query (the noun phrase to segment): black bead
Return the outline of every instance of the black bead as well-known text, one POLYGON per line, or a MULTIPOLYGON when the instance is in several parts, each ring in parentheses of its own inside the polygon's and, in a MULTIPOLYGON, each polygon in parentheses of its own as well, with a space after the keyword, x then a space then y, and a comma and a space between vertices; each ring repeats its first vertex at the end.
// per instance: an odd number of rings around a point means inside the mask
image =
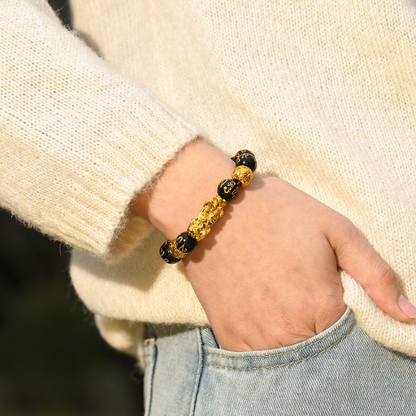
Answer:
POLYGON ((218 186, 218 190, 217 188, 218 195, 224 199, 224 200, 229 201, 233 199, 238 195, 239 189, 238 185, 237 185, 236 181, 229 179, 230 180, 224 179, 218 186))
POLYGON ((250 154, 254 157, 255 157, 254 153, 247 149, 244 149, 240 150, 236 153, 234 157, 230 159, 234 160, 234 158, 236 158, 245 153, 250 154))
POLYGON ((160 255, 165 262, 169 264, 174 264, 180 261, 180 259, 178 259, 172 256, 169 250, 169 245, 170 243, 168 239, 160 248, 160 255))
POLYGON ((187 254, 193 251, 196 246, 197 246, 198 242, 195 238, 191 237, 187 232, 182 232, 176 239, 176 245, 177 249, 181 251, 183 254, 187 254))
POLYGON ((251 151, 247 150, 242 150, 238 152, 237 152, 235 156, 231 159, 235 162, 236 166, 242 166, 240 165, 246 166, 252 170, 253 173, 255 171, 257 167, 257 163, 256 159, 254 155, 251 151))
POLYGON ((253 173, 255 171, 257 167, 257 163, 256 158, 249 154, 243 154, 240 159, 239 159, 235 161, 237 167, 238 166, 245 166, 251 169, 253 173))

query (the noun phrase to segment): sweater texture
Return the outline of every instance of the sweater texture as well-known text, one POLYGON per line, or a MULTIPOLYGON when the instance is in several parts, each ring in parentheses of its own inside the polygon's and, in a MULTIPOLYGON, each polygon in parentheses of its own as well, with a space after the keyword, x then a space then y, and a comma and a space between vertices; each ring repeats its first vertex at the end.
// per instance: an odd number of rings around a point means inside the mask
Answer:
MULTIPOLYGON (((29 225, 74 247, 70 273, 76 290, 89 309, 96 314, 98 327, 106 340, 116 348, 136 355, 143 322, 207 326, 207 318, 191 287, 182 264, 165 265, 157 252, 165 237, 146 222, 130 213, 127 206, 137 192, 144 192, 184 146, 199 136, 229 156, 244 147, 256 153, 259 173, 281 177, 349 218, 395 271, 405 296, 416 304, 416 197, 416 17, 409 3, 403 0, 271 1, 201 0, 193 3, 183 0, 72 0, 75 34, 62 27, 45 0, 3 0, 0 4, 0 139, 2 148, 0 162, 0 201, 3 207, 29 225)), ((359 323, 370 336, 393 350, 416 356, 416 323, 400 323, 383 313, 354 279, 341 272, 345 301, 354 311, 359 323)))

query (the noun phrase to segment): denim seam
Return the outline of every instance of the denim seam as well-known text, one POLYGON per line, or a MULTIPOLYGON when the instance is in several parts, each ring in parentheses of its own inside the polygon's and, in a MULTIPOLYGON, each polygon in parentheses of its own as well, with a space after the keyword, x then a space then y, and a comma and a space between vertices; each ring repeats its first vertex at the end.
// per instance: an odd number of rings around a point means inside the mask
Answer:
POLYGON ((232 370, 242 371, 255 370, 266 369, 286 366, 298 363, 309 359, 317 356, 327 351, 336 345, 346 337, 351 331, 355 325, 355 320, 351 326, 351 327, 345 335, 325 349, 319 352, 308 357, 303 358, 299 360, 294 361, 287 363, 268 366, 252 368, 238 368, 218 365, 204 361, 205 364, 216 367, 221 368, 232 370))
POLYGON ((204 369, 203 351, 202 347, 203 345, 203 341, 201 331, 200 329, 197 329, 196 333, 197 333, 198 342, 199 362, 198 370, 196 375, 196 379, 192 396, 189 416, 193 416, 195 415, 196 403, 198 396, 202 377, 203 367, 204 369))
POLYGON ((151 360, 151 367, 148 369, 151 370, 151 374, 149 374, 150 378, 149 383, 149 388, 148 397, 145 404, 146 404, 146 409, 145 416, 146 416, 150 415, 153 398, 153 385, 156 366, 157 348, 156 350, 157 340, 156 342, 152 342, 153 345, 151 345, 152 349, 154 352, 154 354, 149 354, 145 356, 151 357, 155 357, 155 358, 151 360))
POLYGON ((346 324, 352 312, 353 311, 350 311, 344 322, 337 328, 324 337, 312 343, 295 350, 293 350, 267 355, 256 356, 238 357, 233 357, 223 354, 214 353, 208 352, 204 352, 208 355, 210 355, 236 360, 241 360, 257 358, 267 358, 284 355, 300 351, 316 344, 326 339, 337 332, 338 331, 346 324))

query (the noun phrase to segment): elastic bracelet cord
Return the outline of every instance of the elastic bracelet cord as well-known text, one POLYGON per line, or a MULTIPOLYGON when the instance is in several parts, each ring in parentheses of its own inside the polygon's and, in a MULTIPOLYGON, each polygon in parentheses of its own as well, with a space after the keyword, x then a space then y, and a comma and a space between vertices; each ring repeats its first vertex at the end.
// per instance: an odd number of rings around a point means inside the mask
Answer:
POLYGON ((160 248, 160 255, 165 262, 169 264, 174 264, 178 262, 195 249, 199 241, 203 239, 211 230, 211 228, 215 223, 223 214, 223 209, 227 203, 238 195, 240 187, 245 187, 253 180, 253 173, 257 167, 257 162, 255 156, 251 151, 245 149, 237 152, 235 156, 231 158, 237 164, 232 174, 232 179, 225 179, 220 182, 217 189, 217 194, 213 199, 206 202, 197 216, 192 219, 186 232, 181 233, 175 240, 168 240, 164 242, 160 248))

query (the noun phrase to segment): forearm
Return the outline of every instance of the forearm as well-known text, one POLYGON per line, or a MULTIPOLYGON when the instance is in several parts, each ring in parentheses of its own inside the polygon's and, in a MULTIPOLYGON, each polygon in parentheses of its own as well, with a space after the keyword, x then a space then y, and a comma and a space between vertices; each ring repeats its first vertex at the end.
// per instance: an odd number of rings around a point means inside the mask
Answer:
POLYGON ((167 166, 148 193, 139 193, 131 206, 132 211, 148 221, 163 233, 167 238, 172 239, 182 232, 186 230, 192 217, 196 216, 202 207, 203 203, 216 195, 218 183, 223 179, 230 178, 234 167, 233 161, 228 157, 203 141, 199 140, 189 145, 185 146, 181 153, 176 160, 167 166))

